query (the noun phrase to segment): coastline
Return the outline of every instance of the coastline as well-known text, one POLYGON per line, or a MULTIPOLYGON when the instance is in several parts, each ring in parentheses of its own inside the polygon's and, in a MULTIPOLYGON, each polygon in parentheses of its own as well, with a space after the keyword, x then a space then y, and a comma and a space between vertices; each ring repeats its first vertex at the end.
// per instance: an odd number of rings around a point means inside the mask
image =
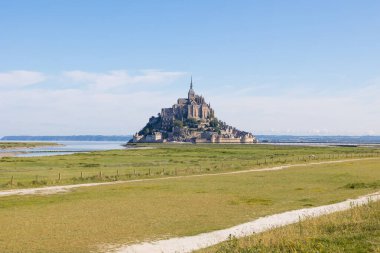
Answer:
POLYGON ((1 152, 0 150, 0 158, 7 157, 13 157, 19 154, 21 154, 21 152, 1 152))
POLYGON ((12 149, 16 150, 19 149, 23 149, 40 148, 56 146, 65 146, 62 144, 51 142, 45 142, 47 143, 41 142, 27 142, 23 141, 21 142, 5 141, 7 142, 0 141, 0 152, 12 149), (21 145, 10 145, 12 144, 23 144, 21 145))
MULTIPOLYGON (((115 142, 80 142, 82 141, 62 143, 42 142, 35 143, 31 142, 19 142, 14 144, 11 142, 0 142, 0 151, 1 157, 30 157, 45 156, 68 155, 78 153, 88 153, 100 151, 116 150, 121 149, 134 149, 138 147, 127 147, 123 145, 125 143, 115 142)), ((152 147, 148 147, 145 149, 149 149, 152 147)))
POLYGON ((64 146, 64 145, 56 143, 42 143, 24 142, 0 142, 0 158, 7 157, 14 157, 25 152, 21 151, 27 149, 28 149, 49 147, 58 146, 64 146), (24 144, 26 145, 11 145, 13 143, 17 143, 24 144), (4 146, 4 144, 5 144, 10 146, 4 146))

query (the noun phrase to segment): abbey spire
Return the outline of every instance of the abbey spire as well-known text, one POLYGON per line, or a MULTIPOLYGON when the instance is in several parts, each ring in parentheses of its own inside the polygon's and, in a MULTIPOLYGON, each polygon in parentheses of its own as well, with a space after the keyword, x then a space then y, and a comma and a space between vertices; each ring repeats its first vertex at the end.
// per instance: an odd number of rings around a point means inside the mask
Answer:
POLYGON ((193 89, 192 75, 191 77, 190 88, 188 94, 188 99, 190 100, 194 100, 195 98, 195 93, 193 89))

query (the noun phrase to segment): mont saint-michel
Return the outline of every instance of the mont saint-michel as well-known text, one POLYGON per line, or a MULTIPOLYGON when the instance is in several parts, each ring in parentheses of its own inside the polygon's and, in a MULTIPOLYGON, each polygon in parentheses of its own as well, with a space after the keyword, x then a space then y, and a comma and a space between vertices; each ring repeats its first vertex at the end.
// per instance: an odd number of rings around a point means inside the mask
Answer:
POLYGON ((162 108, 160 113, 156 117, 152 116, 144 128, 134 135, 131 142, 135 143, 150 142, 181 142, 204 143, 256 143, 256 138, 252 133, 239 130, 227 124, 215 116, 215 112, 211 107, 210 103, 207 103, 204 97, 196 94, 193 88, 193 83, 191 77, 190 87, 187 98, 178 98, 177 103, 169 108, 162 108))

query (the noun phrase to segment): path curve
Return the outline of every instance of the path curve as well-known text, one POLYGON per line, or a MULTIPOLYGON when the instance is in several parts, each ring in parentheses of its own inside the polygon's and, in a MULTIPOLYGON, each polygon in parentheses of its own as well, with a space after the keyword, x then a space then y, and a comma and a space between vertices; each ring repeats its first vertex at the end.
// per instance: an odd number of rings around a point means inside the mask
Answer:
POLYGON ((72 189, 84 187, 88 187, 119 184, 140 182, 153 181, 167 180, 172 179, 187 178, 200 177, 212 176, 227 175, 249 173, 253 172, 274 171, 281 170, 294 167, 300 167, 314 165, 341 163, 355 161, 380 159, 380 158, 358 158, 356 159, 349 159, 329 161, 315 162, 300 164, 292 164, 272 167, 257 169, 242 170, 236 171, 216 173, 202 174, 192 175, 176 176, 156 178, 146 179, 140 179, 124 181, 117 181, 97 183, 76 184, 72 185, 52 186, 36 188, 18 189, 0 191, 0 197, 10 196, 15 195, 44 195, 60 193, 68 192, 72 189))
POLYGON ((306 217, 315 217, 339 211, 343 211, 349 209, 354 205, 364 205, 371 201, 380 201, 380 192, 370 194, 354 199, 349 199, 339 203, 310 208, 295 210, 259 218, 253 221, 238 225, 230 228, 192 236, 172 238, 170 239, 124 246, 108 251, 108 253, 181 253, 185 253, 211 246, 227 240, 230 235, 238 238, 248 236, 257 233, 263 232, 272 228, 283 226, 298 222, 300 219, 304 219, 306 217))

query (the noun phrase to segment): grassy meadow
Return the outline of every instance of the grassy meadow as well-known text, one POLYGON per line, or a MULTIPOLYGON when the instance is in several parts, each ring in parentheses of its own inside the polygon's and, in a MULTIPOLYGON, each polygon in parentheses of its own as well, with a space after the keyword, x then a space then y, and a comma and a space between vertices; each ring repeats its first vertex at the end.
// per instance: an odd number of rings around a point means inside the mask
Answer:
POLYGON ((37 157, 6 157, 0 158, 0 189, 38 187, 48 185, 57 185, 107 181, 124 180, 169 176, 224 172, 267 167, 285 164, 304 163, 315 161, 332 160, 367 157, 380 157, 380 148, 354 147, 309 147, 262 145, 213 145, 169 144, 167 145, 149 145, 152 149, 132 149, 85 153, 63 156, 37 157))
MULTIPOLYGON (((373 192, 380 188, 380 157, 369 160, 353 161, 342 163, 294 167, 283 170, 226 175, 214 175, 210 176, 139 182, 128 182, 121 184, 76 189, 70 192, 52 195, 30 195, 1 197, 0 205, 0 252, 103 252, 111 248, 126 244, 196 234, 225 228, 249 221, 262 216, 290 210, 333 203, 373 192)), ((219 160, 206 158, 225 151, 227 159, 219 159, 227 169, 235 169, 225 165, 239 161, 237 157, 247 157, 240 161, 240 169, 252 166, 255 160, 272 152, 284 157, 297 150, 299 155, 311 154, 323 149, 292 147, 289 153, 285 147, 253 146, 248 148, 237 146, 232 148, 218 147, 208 154, 201 151, 210 147, 191 146, 181 151, 174 147, 152 150, 137 150, 104 152, 94 155, 109 157, 109 163, 114 166, 120 163, 123 153, 130 162, 133 155, 148 168, 155 159, 170 160, 190 166, 190 160, 208 161, 207 165, 211 166, 219 160), (249 148, 257 149, 256 159, 250 159, 256 152, 250 153, 249 148)), ((77 162, 81 158, 91 158, 82 154, 73 156, 72 161, 77 162)), ((70 160, 69 156, 54 158, 59 159, 64 158, 70 160)), ((170 163, 163 163, 167 169, 170 163)), ((101 166, 105 166, 108 162, 104 161, 101 166)))
POLYGON ((289 252, 302 252, 306 253, 313 252, 340 253, 353 252, 357 253, 376 252, 380 252, 380 201, 376 202, 371 202, 367 205, 353 208, 347 211, 339 212, 317 218, 310 218, 301 222, 283 227, 274 229, 263 233, 239 239, 231 238, 226 242, 209 248, 196 251, 198 253, 253 253, 270 252, 274 253, 289 252))

